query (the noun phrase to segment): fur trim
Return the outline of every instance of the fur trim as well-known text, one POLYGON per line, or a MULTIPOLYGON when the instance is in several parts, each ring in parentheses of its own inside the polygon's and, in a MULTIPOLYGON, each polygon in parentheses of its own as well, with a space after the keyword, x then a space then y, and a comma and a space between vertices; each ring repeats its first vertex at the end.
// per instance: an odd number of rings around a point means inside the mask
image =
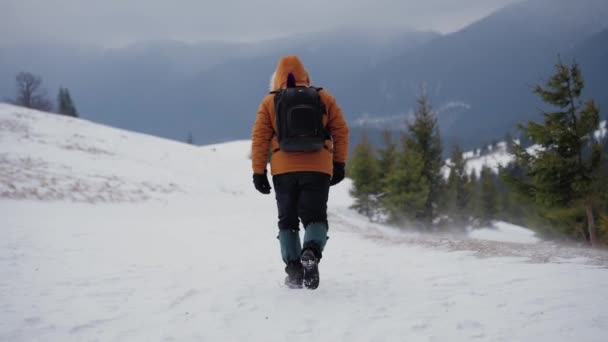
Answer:
POLYGON ((275 70, 270 77, 269 82, 269 91, 274 91, 275 89, 274 87, 276 74, 276 70, 275 70))

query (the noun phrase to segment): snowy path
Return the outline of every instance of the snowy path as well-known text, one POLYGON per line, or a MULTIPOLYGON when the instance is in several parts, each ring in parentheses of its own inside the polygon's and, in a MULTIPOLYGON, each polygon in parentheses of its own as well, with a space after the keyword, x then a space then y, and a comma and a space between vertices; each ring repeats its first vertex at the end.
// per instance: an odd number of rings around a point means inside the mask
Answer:
POLYGON ((514 258, 476 258, 468 252, 445 252, 381 239, 369 240, 336 223, 322 265, 322 285, 317 291, 289 290, 281 286, 282 274, 272 222, 260 207, 240 215, 228 215, 231 209, 219 204, 208 209, 216 215, 206 216, 195 203, 174 202, 163 204, 104 206, 1 202, 2 213, 11 213, 3 225, 0 259, 0 341, 206 341, 337 341, 465 341, 475 338, 492 341, 602 341, 608 331, 607 296, 608 270, 578 263, 537 264, 514 258))
MULTIPOLYGON (((573 262, 596 266, 608 269, 608 250, 592 249, 583 246, 579 247, 574 244, 564 244, 548 241, 544 241, 528 234, 533 231, 516 226, 518 230, 526 230, 525 235, 518 231, 513 232, 509 231, 503 232, 494 228, 475 229, 470 234, 460 233, 439 233, 429 234, 401 231, 384 225, 366 222, 345 206, 330 213, 333 219, 343 223, 347 230, 356 230, 360 235, 370 239, 382 240, 386 243, 399 244, 409 246, 422 246, 447 251, 469 251, 471 255, 483 258, 492 257, 518 257, 527 262, 538 263, 569 263, 573 262)), ((511 225, 504 222, 496 222, 494 226, 510 228, 511 225)))
POLYGON ((0 231, 0 341, 482 341, 604 341, 608 330, 608 272, 605 253, 559 248, 547 243, 521 244, 407 234, 369 223, 349 210, 348 182, 332 189, 330 204, 331 235, 321 266, 321 287, 315 291, 285 289, 282 285, 283 275, 276 235, 274 198, 257 194, 251 187, 246 142, 198 148, 89 124, 29 112, 15 117, 13 107, 0 108, 0 231), (27 171, 34 179, 19 177, 12 160, 39 161, 27 171), (85 149, 66 148, 66 140, 80 140, 85 149), (74 138, 72 129, 83 135, 74 138), (22 127, 17 132, 5 128, 22 127))

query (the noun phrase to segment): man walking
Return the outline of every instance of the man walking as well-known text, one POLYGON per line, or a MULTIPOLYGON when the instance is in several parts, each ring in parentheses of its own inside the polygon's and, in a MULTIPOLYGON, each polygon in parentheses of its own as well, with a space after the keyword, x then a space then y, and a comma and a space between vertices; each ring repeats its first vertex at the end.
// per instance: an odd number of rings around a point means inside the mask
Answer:
POLYGON ((271 189, 267 176, 266 166, 270 157, 272 179, 277 203, 280 250, 287 275, 285 282, 288 287, 315 289, 319 284, 318 265, 327 240, 328 225, 327 216, 327 206, 329 187, 343 181, 348 148, 349 130, 342 113, 333 96, 325 89, 312 87, 309 75, 297 55, 281 57, 271 80, 271 93, 265 97, 259 107, 252 132, 252 156, 253 182, 257 190, 264 194, 270 194, 271 189), (300 240, 300 220, 305 230, 303 245, 300 240))

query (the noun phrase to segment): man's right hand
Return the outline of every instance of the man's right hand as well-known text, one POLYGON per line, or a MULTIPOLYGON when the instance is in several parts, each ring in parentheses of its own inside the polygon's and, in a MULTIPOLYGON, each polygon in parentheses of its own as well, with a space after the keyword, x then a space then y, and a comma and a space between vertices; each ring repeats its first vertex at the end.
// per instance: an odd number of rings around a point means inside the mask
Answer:
POLYGON ((330 187, 339 183, 344 179, 345 175, 345 163, 335 162, 333 164, 333 175, 330 181, 330 187))

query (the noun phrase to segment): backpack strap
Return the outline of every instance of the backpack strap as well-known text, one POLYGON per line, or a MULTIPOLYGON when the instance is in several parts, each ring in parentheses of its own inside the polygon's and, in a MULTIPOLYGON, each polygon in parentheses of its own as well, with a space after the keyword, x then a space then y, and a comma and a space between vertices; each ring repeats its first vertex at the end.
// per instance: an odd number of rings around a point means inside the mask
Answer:
MULTIPOLYGON (((269 92, 269 94, 273 95, 273 102, 275 110, 276 113, 278 97, 277 95, 281 93, 283 89, 279 89, 281 88, 274 90, 269 92)), ((276 130, 273 129, 273 136, 271 139, 275 137, 275 135, 278 139, 278 134, 276 130)), ((273 154, 279 151, 281 149, 277 148, 271 151, 273 154)), ((275 114, 278 115, 278 114, 279 113, 275 114)))
MULTIPOLYGON (((320 104, 326 116, 327 114, 328 118, 329 120, 329 113, 327 110, 325 105, 319 95, 319 98, 320 104)), ((324 132, 326 139, 333 140, 331 133, 327 128, 328 127, 324 127, 324 132)), ((310 86, 310 88, 314 89, 318 92, 317 93, 324 89, 322 87, 318 87, 310 86)), ((327 149, 327 148, 325 145, 324 147, 327 149)))

